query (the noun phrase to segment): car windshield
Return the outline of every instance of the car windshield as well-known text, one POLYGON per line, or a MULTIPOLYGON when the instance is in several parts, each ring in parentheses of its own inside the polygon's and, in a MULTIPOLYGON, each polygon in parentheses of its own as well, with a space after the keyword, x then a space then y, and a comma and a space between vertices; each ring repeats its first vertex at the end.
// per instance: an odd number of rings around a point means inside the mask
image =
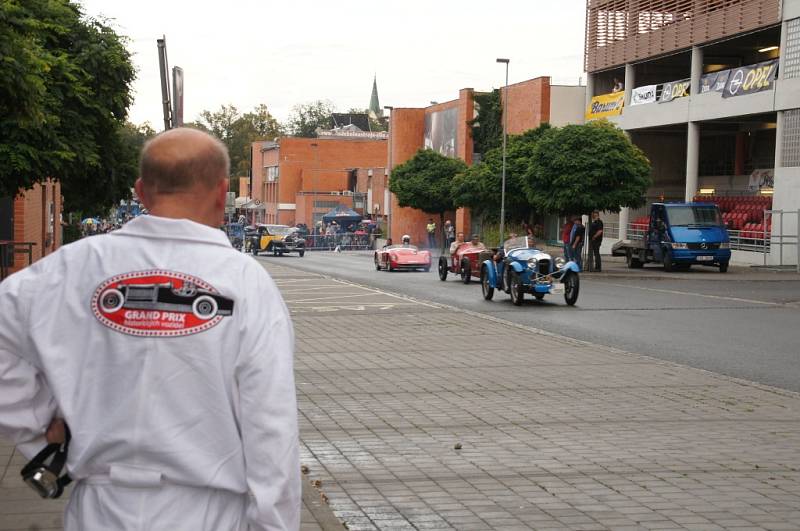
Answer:
POLYGON ((411 245, 407 245, 395 244, 397 245, 392 245, 387 247, 386 249, 388 250, 397 249, 409 249, 414 251, 418 250, 416 246, 411 245))
POLYGON ((267 228, 268 231, 271 235, 284 236, 288 235, 297 229, 290 227, 286 226, 274 225, 268 225, 267 228))
POLYGON ((718 208, 714 205, 706 206, 667 206, 667 213, 669 220, 671 226, 722 226, 721 217, 718 208))
POLYGON ((524 236, 509 239, 505 241, 503 247, 505 252, 507 253, 512 250, 516 249, 533 248, 533 246, 528 246, 528 238, 524 236))

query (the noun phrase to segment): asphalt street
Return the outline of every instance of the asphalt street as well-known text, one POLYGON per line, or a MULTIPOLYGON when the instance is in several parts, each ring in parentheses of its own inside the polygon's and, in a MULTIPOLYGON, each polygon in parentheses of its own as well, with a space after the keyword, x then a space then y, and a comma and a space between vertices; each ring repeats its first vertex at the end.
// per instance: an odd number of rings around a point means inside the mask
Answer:
MULTIPOLYGON (((800 392, 800 281, 797 277, 777 274, 754 278, 741 270, 722 275, 709 269, 675 276, 655 275, 648 268, 625 275, 585 274, 581 275, 581 293, 576 307, 568 307, 561 296, 546 297, 541 303, 529 297, 521 308, 513 306, 506 293, 496 292, 493 301, 483 301, 478 281, 466 286, 453 275, 444 282, 439 280, 434 267, 429 273, 375 271, 371 253, 309 252, 305 256, 259 257, 259 260, 271 261, 413 298, 457 307, 573 338, 647 355, 727 375, 800 392)), ((366 313, 380 311, 379 307, 359 304, 355 298, 352 304, 366 313)))

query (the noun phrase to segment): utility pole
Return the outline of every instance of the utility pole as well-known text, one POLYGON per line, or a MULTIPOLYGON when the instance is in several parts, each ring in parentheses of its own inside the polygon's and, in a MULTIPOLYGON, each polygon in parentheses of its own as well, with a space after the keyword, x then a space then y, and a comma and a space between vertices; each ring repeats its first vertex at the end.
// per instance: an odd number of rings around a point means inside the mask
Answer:
POLYGON ((157 40, 161 83, 162 101, 162 106, 164 121, 164 129, 168 130, 172 128, 171 109, 171 104, 168 75, 168 67, 166 47, 165 36, 162 36, 162 38, 157 40))
POLYGON ((504 63, 506 67, 506 73, 504 91, 504 97, 502 102, 503 124, 503 138, 502 161, 502 174, 501 197, 500 230, 500 245, 503 244, 504 237, 505 215, 505 199, 506 177, 507 132, 508 110, 508 72, 510 59, 505 58, 497 58, 496 63, 504 63))

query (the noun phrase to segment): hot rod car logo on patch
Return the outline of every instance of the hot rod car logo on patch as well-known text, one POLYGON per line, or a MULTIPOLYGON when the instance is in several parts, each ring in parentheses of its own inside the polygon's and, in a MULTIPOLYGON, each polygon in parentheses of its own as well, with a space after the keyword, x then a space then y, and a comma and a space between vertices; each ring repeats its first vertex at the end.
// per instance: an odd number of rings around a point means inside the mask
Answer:
POLYGON ((219 323, 226 316, 232 315, 234 304, 232 299, 222 296, 207 282, 187 274, 161 270, 149 270, 118 275, 101 283, 94 292, 91 303, 93 312, 101 323, 117 331, 132 335, 173 337, 197 333, 207 330, 219 323))

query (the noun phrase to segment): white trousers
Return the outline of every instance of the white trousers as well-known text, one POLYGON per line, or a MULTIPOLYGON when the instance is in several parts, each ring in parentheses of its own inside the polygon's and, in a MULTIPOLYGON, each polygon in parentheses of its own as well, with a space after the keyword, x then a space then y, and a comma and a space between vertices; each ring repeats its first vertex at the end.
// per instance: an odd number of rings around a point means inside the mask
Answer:
POLYGON ((132 487, 120 486, 109 483, 95 483, 80 480, 72 489, 65 513, 64 531, 247 531, 248 527, 245 516, 247 496, 223 490, 173 485, 163 485, 159 487, 132 487))

